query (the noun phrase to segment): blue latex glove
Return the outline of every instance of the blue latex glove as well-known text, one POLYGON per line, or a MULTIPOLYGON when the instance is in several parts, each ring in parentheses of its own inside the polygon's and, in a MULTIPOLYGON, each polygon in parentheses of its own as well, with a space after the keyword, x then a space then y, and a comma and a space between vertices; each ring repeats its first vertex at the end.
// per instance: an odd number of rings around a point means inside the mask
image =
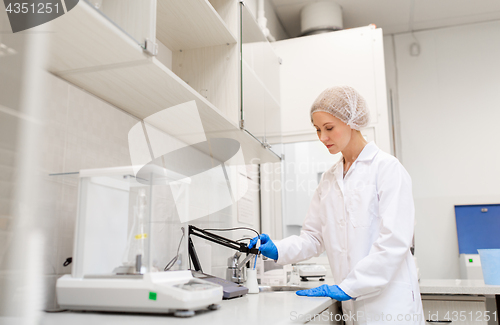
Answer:
POLYGON ((344 301, 352 299, 352 298, 336 285, 331 286, 324 284, 324 285, 314 288, 306 290, 300 290, 295 293, 300 296, 321 297, 329 297, 338 301, 344 301))
MULTIPOLYGON (((259 247, 258 248, 261 253, 265 256, 272 259, 277 260, 278 258, 278 252, 277 248, 270 238, 267 234, 261 234, 260 236, 260 240, 261 242, 259 247)), ((258 240, 258 237, 254 237, 250 242, 248 248, 253 248, 256 244, 258 240)))

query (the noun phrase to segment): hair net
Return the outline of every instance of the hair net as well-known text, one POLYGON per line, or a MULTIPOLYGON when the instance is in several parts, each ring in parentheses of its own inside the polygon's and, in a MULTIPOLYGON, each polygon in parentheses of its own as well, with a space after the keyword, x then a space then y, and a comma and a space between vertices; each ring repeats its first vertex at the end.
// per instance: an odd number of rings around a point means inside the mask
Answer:
POLYGON ((334 87, 328 88, 320 94, 311 107, 310 116, 312 122, 312 115, 314 112, 323 111, 331 114, 345 123, 353 129, 359 130, 367 126, 369 122, 369 112, 364 98, 353 88, 349 86, 336 86, 334 87))

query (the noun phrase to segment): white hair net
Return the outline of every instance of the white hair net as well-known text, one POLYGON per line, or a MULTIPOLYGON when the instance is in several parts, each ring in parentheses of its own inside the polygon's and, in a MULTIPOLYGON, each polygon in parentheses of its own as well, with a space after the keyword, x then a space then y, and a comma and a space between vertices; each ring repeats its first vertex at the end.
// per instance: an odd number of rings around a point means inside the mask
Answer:
POLYGON ((313 104, 310 111, 311 121, 313 112, 323 111, 331 114, 351 127, 352 129, 359 130, 367 126, 369 122, 369 112, 364 98, 353 88, 349 86, 337 86, 328 88, 320 94, 313 104))

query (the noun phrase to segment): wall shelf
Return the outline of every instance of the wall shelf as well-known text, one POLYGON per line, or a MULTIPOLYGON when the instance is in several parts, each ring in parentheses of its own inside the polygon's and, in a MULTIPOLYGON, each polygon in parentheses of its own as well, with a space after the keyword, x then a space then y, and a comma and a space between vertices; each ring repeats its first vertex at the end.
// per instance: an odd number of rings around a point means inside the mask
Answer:
POLYGON ((56 74, 60 72, 126 63, 147 59, 142 49, 134 40, 122 31, 102 14, 83 0, 68 13, 40 27, 48 31, 49 45, 48 70, 56 74))
POLYGON ((157 24, 156 33, 157 39, 172 51, 183 50, 236 43, 237 41, 215 9, 208 0, 158 0, 157 5, 157 24))
POLYGON ((71 17, 51 25, 52 33, 50 49, 50 56, 56 55, 64 61, 53 59, 49 62, 49 71, 125 111, 141 119, 173 106, 195 100, 207 138, 224 137, 235 139, 241 144, 246 162, 250 163, 252 159, 258 158, 262 162, 278 162, 279 158, 232 122, 213 105, 174 73, 155 58, 144 54, 140 46, 132 41, 116 26, 102 21, 104 17, 82 0, 78 6, 62 18, 71 17), (97 44, 95 50, 85 49, 97 37, 87 26, 100 25, 98 40, 104 44, 97 44), (105 49, 101 49, 99 45, 104 45, 108 41, 113 42, 105 49), (118 56, 113 61, 113 54, 118 56), (77 17, 76 24, 73 16, 77 17), (84 53, 79 53, 80 48, 84 53))

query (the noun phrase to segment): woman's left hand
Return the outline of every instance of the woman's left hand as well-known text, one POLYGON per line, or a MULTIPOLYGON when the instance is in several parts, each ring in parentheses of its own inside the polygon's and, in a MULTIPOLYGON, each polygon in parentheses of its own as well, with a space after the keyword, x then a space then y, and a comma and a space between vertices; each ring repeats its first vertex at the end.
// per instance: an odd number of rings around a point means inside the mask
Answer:
POLYGON ((352 299, 352 298, 336 285, 330 286, 325 284, 323 285, 312 289, 304 290, 300 290, 295 293, 300 296, 319 297, 329 297, 338 301, 346 301, 352 299))

